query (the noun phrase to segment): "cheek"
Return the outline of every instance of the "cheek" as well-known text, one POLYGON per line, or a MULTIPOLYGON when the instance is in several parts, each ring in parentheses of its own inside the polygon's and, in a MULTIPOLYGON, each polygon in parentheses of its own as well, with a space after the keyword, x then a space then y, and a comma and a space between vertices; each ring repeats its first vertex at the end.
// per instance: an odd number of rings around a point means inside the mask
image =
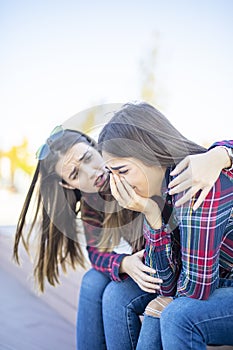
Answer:
POLYGON ((136 186, 137 182, 138 184, 137 177, 132 174, 126 174, 121 176, 120 177, 125 179, 129 184, 129 185, 133 187, 136 186))
POLYGON ((148 186, 148 180, 147 176, 143 173, 139 172, 141 173, 137 173, 139 174, 135 175, 134 180, 135 178, 134 182, 137 184, 138 184, 139 187, 147 188, 148 186))
POLYGON ((87 192, 89 192, 93 190, 93 185, 89 179, 86 175, 82 174, 83 175, 78 176, 76 180, 76 188, 77 188, 82 191, 87 192))

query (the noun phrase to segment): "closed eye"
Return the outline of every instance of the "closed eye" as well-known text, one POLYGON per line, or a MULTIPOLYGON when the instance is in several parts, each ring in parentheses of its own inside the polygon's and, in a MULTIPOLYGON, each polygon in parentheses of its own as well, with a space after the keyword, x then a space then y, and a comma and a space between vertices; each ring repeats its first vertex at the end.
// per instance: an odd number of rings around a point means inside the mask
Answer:
POLYGON ((117 173, 121 174, 125 174, 129 171, 127 170, 122 170, 117 173))
POLYGON ((87 161, 91 159, 93 155, 93 154, 89 152, 87 153, 86 154, 84 158, 84 161, 87 161))
POLYGON ((76 173, 75 171, 73 178, 72 176, 72 180, 76 179, 78 176, 78 174, 79 172, 77 168, 76 173))

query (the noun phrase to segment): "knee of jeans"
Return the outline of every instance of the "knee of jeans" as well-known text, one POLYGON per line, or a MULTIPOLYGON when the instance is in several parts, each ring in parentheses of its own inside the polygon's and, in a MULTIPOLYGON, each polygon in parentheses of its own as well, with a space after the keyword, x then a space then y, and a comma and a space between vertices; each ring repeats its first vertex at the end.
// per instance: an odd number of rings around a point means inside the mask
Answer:
POLYGON ((85 273, 82 279, 82 281, 80 291, 80 296, 84 296, 86 298, 96 299, 100 298, 102 299, 103 292, 110 281, 110 279, 101 272, 98 271, 94 269, 91 269, 85 273))
POLYGON ((103 304, 103 310, 109 310, 109 307, 111 310, 115 310, 116 313, 120 312, 126 308, 130 308, 132 303, 132 299, 131 293, 128 293, 132 287, 131 285, 126 282, 121 282, 111 281, 105 289, 102 300, 103 304))
POLYGON ((108 307, 110 306, 111 308, 118 307, 119 307, 119 298, 118 283, 114 281, 111 281, 105 289, 102 300, 103 304, 103 308, 108 307))
POLYGON ((182 307, 182 303, 179 303, 179 300, 175 300, 169 304, 163 311, 161 315, 160 321, 161 326, 164 330, 168 327, 176 327, 179 323, 179 327, 184 327, 185 329, 192 319, 192 316, 190 319, 190 314, 185 307, 182 307))

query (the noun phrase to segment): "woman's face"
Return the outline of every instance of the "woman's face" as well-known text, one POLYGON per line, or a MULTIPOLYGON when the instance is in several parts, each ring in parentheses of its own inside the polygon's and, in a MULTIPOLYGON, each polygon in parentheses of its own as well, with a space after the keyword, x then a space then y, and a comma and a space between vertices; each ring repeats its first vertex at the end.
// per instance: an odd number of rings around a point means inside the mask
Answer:
POLYGON ((77 143, 63 156, 61 157, 56 166, 55 169, 59 176, 67 183, 69 187, 73 189, 75 188, 88 193, 98 192, 100 187, 103 185, 106 180, 106 172, 103 160, 101 156, 98 151, 91 146, 85 143, 77 143))
POLYGON ((105 166, 113 173, 118 175, 119 177, 123 177, 130 185, 135 191, 139 195, 143 197, 150 197, 161 194, 161 189, 162 181, 164 177, 165 169, 159 166, 148 166, 143 163, 139 160, 135 158, 119 158, 111 155, 106 152, 103 152, 103 158, 105 162, 105 166))

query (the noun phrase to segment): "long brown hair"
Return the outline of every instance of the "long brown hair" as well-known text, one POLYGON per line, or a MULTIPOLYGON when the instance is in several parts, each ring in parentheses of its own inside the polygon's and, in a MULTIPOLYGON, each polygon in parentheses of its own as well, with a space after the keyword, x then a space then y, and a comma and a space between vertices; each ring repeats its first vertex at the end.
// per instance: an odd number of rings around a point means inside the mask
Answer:
MULTIPOLYGON (((118 110, 104 127, 100 133, 98 141, 98 145, 100 152, 104 151, 116 157, 124 158, 125 157, 137 158, 148 166, 157 165, 165 167, 172 167, 188 155, 206 152, 205 148, 186 138, 176 129, 164 115, 151 105, 145 102, 139 103, 127 103, 118 110)), ((116 211, 105 215, 103 241, 108 241, 110 246, 113 238, 109 234, 109 228, 116 224, 121 227, 122 217, 120 211, 116 211)), ((141 228, 135 220, 133 232, 139 238, 141 228)))
POLYGON ((96 143, 92 138, 80 132, 72 130, 63 130, 62 136, 55 140, 47 139, 47 145, 49 148, 49 152, 45 159, 39 160, 30 186, 17 224, 14 245, 13 256, 17 263, 20 264, 19 255, 19 243, 22 242, 27 252, 29 252, 29 246, 31 236, 35 234, 39 240, 37 247, 37 255, 35 260, 34 273, 35 279, 41 291, 44 292, 45 278, 52 286, 59 282, 59 266, 65 272, 67 268, 67 264, 75 268, 77 264, 85 268, 85 259, 78 239, 79 230, 77 224, 77 217, 85 203, 82 199, 81 193, 78 189, 73 190, 62 187, 58 182, 63 181, 56 173, 55 167, 60 157, 66 153, 74 144, 84 142, 97 149, 96 143), (28 217, 31 213, 30 210, 32 206, 32 219, 29 225, 27 222, 28 217), (36 202, 33 207, 33 198, 36 202))
POLYGON ((98 243, 97 246, 100 251, 112 251, 117 245, 118 247, 121 242, 122 237, 130 245, 133 253, 143 249, 145 243, 144 238, 142 233, 143 221, 143 215, 139 212, 134 211, 130 210, 120 207, 118 203, 112 195, 109 189, 106 195, 106 187, 109 188, 109 183, 108 180, 102 194, 104 197, 105 204, 104 209, 104 218, 102 226, 103 230, 98 243))

